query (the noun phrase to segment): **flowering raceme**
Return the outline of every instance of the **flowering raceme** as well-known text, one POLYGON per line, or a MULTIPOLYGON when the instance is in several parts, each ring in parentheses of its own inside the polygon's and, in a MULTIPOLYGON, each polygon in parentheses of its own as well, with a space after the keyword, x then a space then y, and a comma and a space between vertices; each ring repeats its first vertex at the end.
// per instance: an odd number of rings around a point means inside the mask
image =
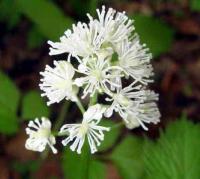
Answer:
MULTIPOLYGON (((160 120, 160 113, 156 103, 158 99, 158 95, 154 92, 148 89, 148 84, 153 82, 153 68, 150 62, 152 56, 145 44, 141 44, 139 37, 135 32, 133 20, 129 19, 125 12, 117 12, 110 7, 107 11, 103 5, 101 10, 97 9, 97 18, 93 18, 90 14, 87 14, 89 20, 88 24, 79 22, 72 25, 72 30, 67 30, 58 42, 47 41, 50 46, 49 55, 68 54, 68 59, 54 62, 54 67, 46 66, 45 71, 41 73, 42 77, 40 85, 40 89, 43 91, 42 96, 46 96, 48 99, 47 105, 60 102, 65 99, 76 103, 82 113, 83 117, 82 122, 75 124, 64 124, 59 131, 54 135, 63 136, 67 135, 62 141, 63 146, 70 145, 70 149, 80 154, 85 141, 88 141, 91 153, 97 152, 97 148, 104 139, 104 132, 108 132, 113 128, 105 127, 99 124, 103 117, 110 118, 115 112, 122 118, 122 122, 129 130, 141 126, 148 131, 146 124, 150 123, 157 124, 160 120), (86 111, 80 100, 80 96, 83 98, 89 97, 91 101, 86 111), (106 102, 100 104, 97 100, 96 95, 106 102)), ((53 146, 55 143, 55 138, 50 130, 52 123, 42 120, 42 125, 35 121, 39 126, 34 126, 32 121, 29 126, 38 130, 34 132, 28 128, 27 132, 30 136, 26 143, 26 148, 35 151, 43 151, 47 143, 55 154, 56 150, 53 146)))

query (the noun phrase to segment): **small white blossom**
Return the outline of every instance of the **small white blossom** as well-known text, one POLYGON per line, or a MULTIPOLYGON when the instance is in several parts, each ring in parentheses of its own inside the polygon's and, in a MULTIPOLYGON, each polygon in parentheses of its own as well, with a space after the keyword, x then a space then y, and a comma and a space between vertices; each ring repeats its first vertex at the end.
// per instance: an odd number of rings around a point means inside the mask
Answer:
POLYGON ((74 85, 73 87, 73 83, 72 79, 74 75, 75 72, 73 67, 69 62, 65 61, 54 61, 55 68, 51 68, 51 67, 47 65, 45 69, 45 71, 40 73, 43 77, 41 80, 40 89, 44 91, 45 92, 41 95, 43 96, 47 96, 47 97, 49 100, 49 102, 47 102, 47 105, 49 105, 53 103, 57 103, 64 99, 65 98, 74 101, 76 100, 76 90, 74 85))
POLYGON ((135 112, 128 113, 128 115, 126 119, 125 124, 127 128, 132 129, 139 126, 140 124, 145 130, 149 130, 148 129, 144 124, 145 123, 149 123, 158 124, 156 123, 160 122, 160 113, 156 103, 151 100, 155 100, 155 97, 152 96, 155 96, 155 93, 151 92, 150 92, 147 97, 147 99, 143 102, 137 104, 135 108, 135 112), (149 98, 150 96, 153 97, 154 99, 151 99, 149 98))
POLYGON ((134 87, 135 83, 133 83, 127 87, 123 88, 117 88, 117 92, 112 94, 111 98, 106 98, 107 101, 112 101, 112 103, 105 112, 104 114, 106 117, 110 117, 113 113, 113 111, 118 112, 120 116, 121 116, 125 123, 128 128, 131 129, 140 125, 147 131, 147 127, 143 124, 146 123, 151 123, 151 122, 155 124, 159 122, 160 114, 156 104, 154 101, 158 100, 158 96, 153 92, 148 90, 142 90, 140 84, 139 86, 135 86, 134 87))
POLYGON ((97 9, 97 11, 98 19, 93 19, 91 15, 87 14, 91 22, 93 21, 97 23, 99 28, 99 32, 101 35, 103 39, 104 44, 106 44, 110 43, 115 46, 116 44, 130 37, 132 32, 133 30, 134 32, 133 20, 129 19, 125 14, 125 12, 116 12, 116 10, 109 8, 107 12, 106 11, 105 6, 102 6, 102 8, 101 13, 99 9, 97 9))
POLYGON ((41 124, 40 122, 38 118, 37 117, 34 121, 30 121, 27 128, 26 127, 26 132, 29 136, 29 137, 26 141, 25 148, 26 146, 26 149, 40 152, 44 151, 46 147, 46 145, 49 145, 50 149, 51 148, 53 153, 56 154, 57 152, 57 151, 54 146, 56 142, 55 139, 55 138, 51 133, 51 123, 47 118, 43 117, 41 119, 41 124))
POLYGON ((119 62, 118 60, 118 65, 123 68, 127 75, 132 77, 135 80, 141 83, 146 84, 149 82, 151 82, 153 81, 149 79, 153 74, 153 69, 151 63, 150 65, 150 60, 152 57, 152 56, 148 51, 150 50, 147 48, 145 48, 145 45, 141 45, 139 39, 138 35, 135 35, 132 41, 125 40, 117 46, 116 51, 117 51, 119 62))
POLYGON ((96 105, 89 107, 87 111, 84 114, 82 123, 78 124, 67 124, 63 125, 60 131, 60 134, 64 133, 68 133, 70 135, 69 136, 61 142, 65 146, 70 142, 74 141, 73 142, 70 147, 71 150, 74 151, 76 150, 78 154, 80 154, 86 137, 87 135, 87 140, 88 140, 91 152, 92 153, 96 152, 97 151, 97 147, 95 147, 100 145, 100 142, 104 140, 104 136, 103 131, 107 131, 111 130, 107 127, 99 126, 98 124, 100 121, 105 110, 100 104, 96 104, 96 105))
POLYGON ((112 101, 112 103, 109 107, 105 112, 105 116, 108 117, 110 117, 113 113, 113 111, 115 111, 119 113, 122 118, 126 120, 127 116, 128 116, 127 111, 132 109, 132 106, 135 106, 139 101, 144 100, 144 96, 145 92, 144 90, 141 90, 141 85, 135 86, 135 82, 130 85, 124 88, 122 88, 122 86, 116 88, 116 93, 113 93, 109 96, 111 97, 106 98, 106 101, 112 101))
POLYGON ((96 23, 92 22, 88 23, 90 24, 88 25, 84 23, 78 22, 77 26, 73 24, 72 29, 73 27, 73 31, 69 30, 66 31, 64 36, 60 37, 60 42, 56 42, 48 41, 48 45, 49 43, 51 45, 50 50, 50 55, 55 55, 64 53, 68 53, 74 56, 76 55, 82 57, 87 57, 90 55, 95 53, 100 47, 102 43, 102 39, 99 34, 98 31, 98 27, 96 23))
POLYGON ((80 64, 78 68, 78 72, 84 74, 82 75, 86 75, 84 77, 76 78, 74 82, 79 87, 84 85, 83 98, 89 94, 89 92, 92 97, 94 95, 96 91, 100 92, 104 92, 109 93, 109 86, 113 86, 118 87, 119 85, 112 82, 112 79, 121 76, 117 74, 112 74, 110 73, 114 70, 121 70, 121 68, 116 66, 110 66, 109 63, 108 59, 104 59, 98 58, 100 59, 94 58, 90 58, 92 59, 88 59, 84 62, 83 60, 83 62, 79 59, 80 64))

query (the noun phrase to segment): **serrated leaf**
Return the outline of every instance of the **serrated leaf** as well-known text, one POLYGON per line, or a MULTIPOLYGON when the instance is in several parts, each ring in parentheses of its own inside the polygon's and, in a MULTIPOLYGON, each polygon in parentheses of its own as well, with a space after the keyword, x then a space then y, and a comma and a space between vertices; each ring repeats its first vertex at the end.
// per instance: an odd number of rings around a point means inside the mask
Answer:
POLYGON ((200 11, 200 1, 198 0, 190 0, 190 6, 193 11, 200 11))
POLYGON ((106 120, 101 120, 100 125, 106 127, 110 127, 111 130, 107 132, 104 132, 104 139, 101 143, 101 144, 98 148, 99 151, 107 150, 108 149, 114 145, 116 141, 120 134, 121 128, 121 126, 113 128, 111 128, 117 124, 112 121, 108 119, 104 119, 106 120))
POLYGON ((167 179, 171 178, 176 179, 200 179, 200 155, 199 151, 200 147, 200 142, 199 138, 200 134, 200 126, 196 125, 189 121, 183 118, 183 119, 177 121, 170 124, 167 128, 165 132, 161 134, 161 136, 156 144, 149 148, 149 150, 145 152, 145 168, 147 171, 147 179, 153 179, 157 178, 162 179, 167 179))
POLYGON ((70 17, 66 17, 60 9, 53 2, 45 0, 36 0, 32 1, 22 0, 17 0, 18 5, 22 13, 24 13, 31 21, 35 23, 42 34, 46 37, 51 39, 52 40, 58 40, 59 37, 63 34, 66 29, 70 27, 73 22, 73 21, 70 17))
POLYGON ((105 168, 104 164, 98 161, 94 160, 93 156, 89 153, 88 149, 88 145, 84 145, 81 155, 77 154, 76 152, 72 152, 68 147, 64 150, 62 162, 62 165, 65 178, 71 179, 75 179, 79 178, 84 179, 100 179, 98 178, 104 179, 105 177, 105 168))
POLYGON ((123 179, 139 179, 143 177, 144 172, 142 156, 143 156, 143 140, 139 138, 132 136, 128 136, 119 144, 118 144, 112 153, 110 157, 113 162, 116 166, 119 171, 119 172, 123 179))
POLYGON ((147 44, 148 49, 149 48, 153 55, 155 57, 163 53, 167 52, 170 48, 172 44, 174 36, 174 30, 162 21, 158 19, 148 16, 140 15, 142 14, 138 14, 132 16, 134 20, 134 23, 136 31, 139 35, 142 42, 143 43, 147 44))
POLYGON ((22 118, 25 119, 31 119, 31 120, 37 117, 45 116, 43 117, 49 117, 50 112, 49 109, 46 104, 42 97, 41 97, 39 92, 35 91, 30 91, 23 97, 22 104, 22 118))

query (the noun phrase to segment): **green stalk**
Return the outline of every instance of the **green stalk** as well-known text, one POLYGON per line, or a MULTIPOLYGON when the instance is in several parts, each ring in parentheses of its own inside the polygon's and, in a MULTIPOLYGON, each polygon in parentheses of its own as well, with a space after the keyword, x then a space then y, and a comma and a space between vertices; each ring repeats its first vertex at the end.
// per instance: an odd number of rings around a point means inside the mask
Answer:
POLYGON ((67 101, 66 100, 62 107, 59 115, 57 119, 56 120, 56 121, 53 131, 57 131, 61 126, 63 123, 67 112, 69 107, 69 102, 67 101))
POLYGON ((81 102, 77 96, 77 100, 76 103, 82 114, 84 114, 85 110, 81 102))
POLYGON ((92 98, 90 98, 89 106, 91 106, 95 104, 97 102, 98 94, 96 91, 92 98))
POLYGON ((111 131, 112 130, 119 127, 124 126, 124 122, 120 122, 116 124, 111 127, 111 131))
POLYGON ((82 178, 84 179, 88 179, 89 178, 89 174, 90 160, 91 154, 90 156, 90 151, 89 144, 87 143, 85 143, 81 156, 80 155, 83 164, 82 167, 83 174, 82 178))
MULTIPOLYGON (((83 168, 83 172, 85 175, 84 174, 83 179, 87 179, 89 178, 89 174, 90 160, 91 155, 90 152, 89 144, 87 144, 89 143, 85 144, 83 152, 81 156, 83 161, 84 161, 83 168)), ((92 98, 90 98, 89 106, 96 104, 98 95, 96 92, 92 98)))
MULTIPOLYGON (((59 115, 57 119, 56 120, 54 127, 52 131, 54 131, 51 133, 55 133, 58 134, 57 130, 58 132, 58 130, 61 126, 65 118, 65 116, 68 110, 69 106, 69 102, 67 101, 65 101, 61 108, 60 114, 59 115)), ((49 153, 50 149, 48 148, 42 153, 41 157, 41 161, 44 161, 47 157, 49 153)))
MULTIPOLYGON (((84 147, 83 148, 81 156, 80 155, 82 162, 80 163, 84 164, 82 166, 82 170, 81 168, 83 175, 81 178, 86 179, 88 179, 89 175, 89 164, 90 160, 89 145, 85 143, 84 147)), ((85 110, 81 102, 77 96, 77 100, 76 103, 82 114, 82 116, 85 112, 85 110)))

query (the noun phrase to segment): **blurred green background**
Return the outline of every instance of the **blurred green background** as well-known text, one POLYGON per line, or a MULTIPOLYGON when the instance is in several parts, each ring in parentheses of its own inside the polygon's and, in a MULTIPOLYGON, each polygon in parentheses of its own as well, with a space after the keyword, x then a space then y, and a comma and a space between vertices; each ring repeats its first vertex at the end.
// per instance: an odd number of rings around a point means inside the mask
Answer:
MULTIPOLYGON (((0 0, 0 179, 20 178, 49 179, 63 178, 72 179, 200 179, 200 117, 199 113, 200 107, 200 0, 98 0, 0 0), (105 140, 100 148, 100 152, 90 157, 84 153, 80 156, 63 147, 58 144, 59 154, 55 155, 46 152, 40 154, 25 150, 24 144, 27 137, 24 130, 28 121, 41 116, 49 117, 53 123, 59 114, 62 104, 57 104, 47 107, 44 99, 40 97, 40 92, 38 86, 40 77, 39 72, 43 70, 46 64, 52 64, 53 59, 66 59, 65 55, 54 57, 48 56, 48 49, 47 40, 57 41, 66 29, 71 28, 72 24, 81 21, 87 21, 86 12, 96 16, 96 8, 100 8, 103 3, 107 7, 112 7, 119 11, 126 11, 129 17, 134 20, 136 31, 140 36, 142 42, 147 44, 153 54, 152 62, 154 67, 155 77, 155 83, 150 87, 160 94, 159 106, 162 116, 160 125, 150 125, 147 132, 140 128, 130 131, 122 127, 115 128, 105 136, 105 140)), ((79 117, 73 104, 69 104, 69 109, 65 120, 70 120, 79 117)), ((112 126, 116 120, 108 121, 103 125, 112 126)))

